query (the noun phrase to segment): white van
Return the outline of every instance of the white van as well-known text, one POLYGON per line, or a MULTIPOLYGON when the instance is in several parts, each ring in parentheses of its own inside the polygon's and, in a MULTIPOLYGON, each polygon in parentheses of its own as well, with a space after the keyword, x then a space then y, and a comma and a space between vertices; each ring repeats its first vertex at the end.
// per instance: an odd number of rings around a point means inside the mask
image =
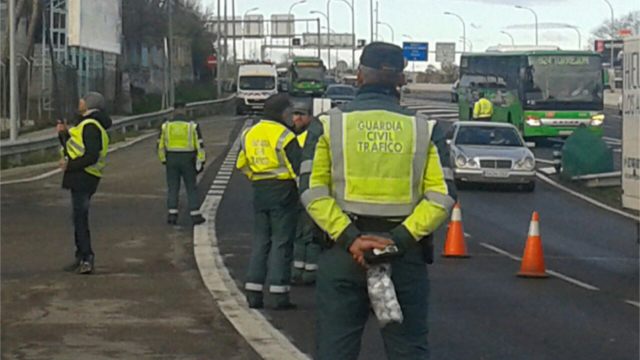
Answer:
POLYGON ((277 87, 277 75, 276 66, 269 64, 246 64, 239 67, 236 86, 237 102, 237 114, 243 114, 249 112, 263 111, 265 100, 278 92, 277 87))

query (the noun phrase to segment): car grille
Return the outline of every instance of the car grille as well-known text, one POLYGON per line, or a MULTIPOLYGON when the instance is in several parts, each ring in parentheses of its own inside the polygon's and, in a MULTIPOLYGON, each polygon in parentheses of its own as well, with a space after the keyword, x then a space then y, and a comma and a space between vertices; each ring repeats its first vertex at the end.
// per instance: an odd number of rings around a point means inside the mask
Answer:
POLYGON ((247 99, 247 102, 250 104, 264 104, 265 100, 263 99, 247 99))
POLYGON ((510 160, 480 160, 480 164, 481 168, 502 169, 511 169, 512 165, 512 161, 510 160))

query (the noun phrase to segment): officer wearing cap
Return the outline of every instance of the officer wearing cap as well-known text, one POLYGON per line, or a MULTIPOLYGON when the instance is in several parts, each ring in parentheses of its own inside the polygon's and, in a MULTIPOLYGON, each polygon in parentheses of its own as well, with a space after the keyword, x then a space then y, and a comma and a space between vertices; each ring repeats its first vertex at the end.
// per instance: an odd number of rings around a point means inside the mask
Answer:
POLYGON ((168 191, 167 203, 168 207, 168 224, 176 225, 178 218, 178 203, 181 179, 184 182, 188 200, 188 206, 193 225, 203 224, 205 220, 199 209, 196 182, 197 174, 202 171, 206 158, 203 141, 200 129, 196 123, 188 120, 186 112, 185 103, 177 102, 174 106, 174 113, 172 119, 166 122, 162 126, 158 144, 158 157, 165 166, 168 191))
POLYGON ((392 279, 404 317, 403 323, 389 323, 381 329, 388 359, 429 359, 427 319, 429 284, 426 264, 432 259, 431 233, 448 217, 455 202, 455 190, 450 171, 443 162, 444 138, 435 121, 400 106, 398 89, 404 82, 403 71, 405 64, 401 48, 391 44, 376 42, 364 47, 357 75, 357 83, 361 86, 354 101, 331 110, 309 126, 300 173, 301 201, 315 222, 331 238, 333 246, 320 254, 316 284, 318 312, 316 330, 316 360, 355 360, 358 356, 361 338, 370 310, 366 283, 367 273, 363 263, 364 251, 383 248, 394 243, 404 254, 391 260, 392 279))
MULTIPOLYGON (((292 280, 293 284, 308 285, 312 285, 315 283, 316 271, 318 267, 317 261, 320 251, 320 246, 314 241, 314 237, 316 228, 312 220, 304 208, 300 205, 299 209, 296 236, 294 247, 293 272, 292 280)), ((312 120, 308 102, 300 100, 293 103, 291 110, 293 122, 298 141, 301 147, 304 147, 309 125, 312 120)))
POLYGON ((263 308, 263 289, 268 272, 270 276, 268 289, 272 307, 277 310, 295 309, 295 305, 290 302, 291 266, 293 256, 293 244, 296 234, 297 212, 299 200, 295 178, 300 165, 301 150, 295 135, 293 124, 289 115, 290 100, 288 94, 276 94, 266 100, 263 119, 241 134, 241 147, 236 166, 251 180, 253 187, 253 200, 255 223, 251 256, 245 286, 247 302, 250 308, 263 308))

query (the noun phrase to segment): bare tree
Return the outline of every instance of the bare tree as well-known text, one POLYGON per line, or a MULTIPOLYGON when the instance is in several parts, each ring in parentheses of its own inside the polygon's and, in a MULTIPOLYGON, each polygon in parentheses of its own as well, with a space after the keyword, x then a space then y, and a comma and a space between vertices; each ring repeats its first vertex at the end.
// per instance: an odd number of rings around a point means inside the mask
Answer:
POLYGON ((610 39, 616 36, 619 30, 630 30, 632 33, 637 35, 638 29, 640 29, 640 11, 634 11, 615 19, 613 25, 610 20, 604 22, 598 27, 592 31, 593 38, 598 39, 610 39))

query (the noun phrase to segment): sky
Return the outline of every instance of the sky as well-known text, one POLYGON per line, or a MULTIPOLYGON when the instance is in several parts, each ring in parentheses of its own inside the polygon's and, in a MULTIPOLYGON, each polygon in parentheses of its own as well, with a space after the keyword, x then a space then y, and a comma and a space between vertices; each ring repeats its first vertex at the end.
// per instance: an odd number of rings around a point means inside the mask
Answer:
MULTIPOLYGON (((582 35, 581 48, 589 47, 590 32, 611 16, 609 8, 604 0, 379 0, 379 21, 390 24, 394 30, 394 43, 401 46, 403 41, 409 41, 404 35, 412 37, 413 41, 428 42, 430 50, 435 50, 435 42, 457 42, 457 51, 462 50, 462 24, 457 18, 443 14, 447 11, 457 14, 465 20, 467 39, 473 44, 473 51, 485 51, 487 47, 500 44, 511 45, 511 39, 500 31, 507 31, 513 36, 516 45, 535 45, 534 16, 530 11, 518 9, 514 5, 530 7, 536 12, 540 23, 561 23, 577 27, 582 35)), ((330 28, 337 33, 351 33, 351 10, 344 1, 355 2, 356 38, 370 42, 370 0, 330 0, 330 28)), ((266 20, 274 14, 287 14, 291 5, 299 0, 236 0, 236 15, 242 15, 247 10, 258 7, 252 14, 262 14, 266 20)), ((539 45, 558 45, 563 49, 578 49, 578 35, 574 29, 546 29, 542 25, 539 31, 539 45)), ((292 13, 297 19, 319 17, 308 13, 313 10, 326 12, 328 0, 306 0, 306 3, 295 6, 292 13)), ((640 10, 640 0, 610 0, 616 18, 627 13, 640 10)), ((378 32, 386 42, 392 42, 392 35, 389 27, 381 25, 378 32)), ((351 50, 339 51, 339 58, 351 64, 351 50)), ((422 70, 429 64, 438 64, 432 61, 434 57, 431 53, 429 63, 419 62, 415 64, 417 70, 422 70)), ((275 50, 270 54, 274 61, 280 60, 284 52, 275 50)), ((201 0, 203 6, 214 6, 217 0, 201 0)), ((295 51, 300 55, 312 55, 313 52, 295 51)), ((296 32, 304 32, 304 25, 299 24, 296 32)), ((247 53, 251 53, 251 43, 247 41, 247 53)), ((326 19, 320 15, 322 26, 326 26, 326 19)), ((332 63, 335 63, 335 50, 332 50, 332 63)), ((323 58, 327 60, 326 50, 322 50, 323 58)))

